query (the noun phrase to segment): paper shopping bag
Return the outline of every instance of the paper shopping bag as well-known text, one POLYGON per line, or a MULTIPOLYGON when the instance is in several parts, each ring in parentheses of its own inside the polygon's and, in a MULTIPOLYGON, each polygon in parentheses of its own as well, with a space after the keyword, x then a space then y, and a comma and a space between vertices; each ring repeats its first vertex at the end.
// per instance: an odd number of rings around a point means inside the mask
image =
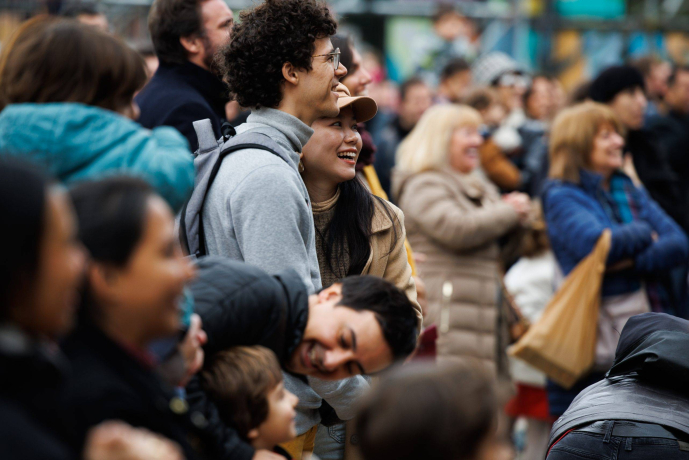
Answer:
POLYGON ((611 242, 611 232, 607 228, 602 234, 592 252, 572 270, 546 307, 540 319, 530 327, 520 340, 508 349, 508 354, 522 360, 545 373, 549 378, 565 388, 570 388, 589 371, 594 362, 602 283, 611 242))

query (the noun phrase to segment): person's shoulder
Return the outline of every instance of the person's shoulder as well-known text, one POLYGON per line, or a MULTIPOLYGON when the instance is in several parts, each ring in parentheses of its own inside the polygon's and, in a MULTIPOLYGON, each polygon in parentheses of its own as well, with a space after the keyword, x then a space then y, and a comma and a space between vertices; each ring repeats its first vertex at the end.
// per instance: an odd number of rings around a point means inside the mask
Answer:
POLYGON ((66 446, 46 430, 24 410, 18 402, 8 398, 0 397, 0 458, 9 458, 17 460, 42 459, 50 460, 67 459, 73 458, 66 446))

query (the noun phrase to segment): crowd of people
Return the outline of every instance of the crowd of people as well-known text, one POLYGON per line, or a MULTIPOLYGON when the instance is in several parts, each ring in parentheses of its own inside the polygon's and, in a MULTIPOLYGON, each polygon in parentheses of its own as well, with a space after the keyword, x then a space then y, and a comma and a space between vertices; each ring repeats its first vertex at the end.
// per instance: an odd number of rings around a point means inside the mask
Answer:
POLYGON ((7 248, 0 262, 0 457, 9 459, 170 460, 184 459, 465 460, 611 458, 688 458, 689 432, 686 347, 689 328, 689 188, 681 178, 689 172, 689 69, 654 57, 607 68, 568 95, 555 77, 530 73, 505 53, 478 53, 471 25, 453 9, 442 6, 433 20, 437 36, 416 74, 394 89, 351 36, 341 34, 330 6, 318 0, 265 0, 235 16, 223 0, 154 0, 147 20, 156 57, 144 56, 110 33, 106 16, 85 5, 27 20, 3 46, 0 58, 0 211, 7 248), (609 229, 612 238, 602 283, 594 365, 570 388, 505 352, 539 318, 560 286, 609 229))

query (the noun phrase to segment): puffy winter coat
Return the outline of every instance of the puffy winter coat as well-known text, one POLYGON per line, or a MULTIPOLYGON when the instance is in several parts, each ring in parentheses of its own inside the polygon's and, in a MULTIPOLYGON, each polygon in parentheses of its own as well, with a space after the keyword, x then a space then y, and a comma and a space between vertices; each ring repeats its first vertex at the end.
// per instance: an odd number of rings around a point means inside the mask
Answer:
POLYGON ((425 324, 438 323, 441 308, 442 286, 445 281, 450 281, 454 287, 449 307, 449 331, 441 334, 438 340, 438 358, 478 359, 493 371, 497 371, 497 353, 499 348, 498 307, 499 248, 497 240, 518 226, 518 215, 510 205, 502 201, 496 187, 477 173, 464 175, 450 171, 429 171, 405 177, 396 173, 394 185, 400 207, 404 212, 408 239, 414 250, 426 256, 425 262, 418 264, 419 274, 426 284, 429 309, 425 324))
MULTIPOLYGON (((269 275, 258 268, 222 257, 208 256, 199 261, 199 276, 190 286, 195 302, 195 312, 199 314, 208 337, 204 350, 208 356, 232 346, 247 345, 262 345, 274 351, 282 365, 286 362, 302 339, 308 317, 308 293, 306 287, 296 271, 289 270, 274 276, 269 275)), ((211 458, 249 460, 254 456, 254 449, 240 438, 234 429, 223 424, 216 408, 201 390, 199 379, 194 377, 187 387, 187 395, 191 410, 203 413, 208 422, 206 431, 213 440, 217 451, 211 458)))
POLYGON ((194 172, 193 159, 186 141, 174 128, 162 127, 150 130, 112 111, 76 103, 9 104, 0 114, 0 155, 8 154, 34 161, 44 166, 58 179, 68 184, 79 180, 94 179, 105 175, 128 174, 139 176, 147 180, 176 212, 188 197, 194 185, 194 172))
POLYGON ((633 259, 635 268, 606 275, 603 282, 603 296, 612 296, 634 292, 640 288, 640 281, 645 274, 669 269, 687 260, 689 256, 689 243, 683 231, 648 195, 644 189, 634 187, 630 179, 621 173, 615 173, 625 178, 628 184, 626 189, 635 205, 636 219, 629 223, 621 223, 621 219, 613 219, 605 209, 615 209, 610 193, 603 189, 602 176, 586 170, 580 170, 580 184, 552 180, 546 185, 543 197, 543 208, 552 249, 565 276, 584 258, 591 252, 604 229, 610 228, 612 232, 612 242, 608 259, 608 266, 627 259, 633 259), (654 231, 658 238, 654 242, 654 231))
POLYGON ((605 379, 587 388, 578 395, 569 408, 554 424, 550 439, 550 446, 569 430, 597 421, 610 420, 624 420, 657 424, 689 435, 689 397, 687 390, 689 383, 689 355, 686 351, 689 347, 689 321, 660 313, 646 313, 630 318, 621 333, 613 366, 608 372, 605 379))

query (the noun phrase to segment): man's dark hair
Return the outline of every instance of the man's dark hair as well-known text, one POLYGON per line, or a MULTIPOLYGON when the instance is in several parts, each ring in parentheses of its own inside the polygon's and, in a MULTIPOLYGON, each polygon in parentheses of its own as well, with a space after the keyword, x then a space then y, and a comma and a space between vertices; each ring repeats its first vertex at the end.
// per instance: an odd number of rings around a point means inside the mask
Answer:
POLYGON ((485 370, 454 362, 441 365, 412 363, 395 369, 382 379, 364 400, 355 422, 362 454, 365 460, 393 459, 398 460, 468 460, 477 458, 477 454, 495 428, 497 416, 497 403, 494 387, 485 370))
POLYGON ((202 22, 200 6, 204 0, 155 0, 151 8, 148 19, 148 27, 155 50, 160 62, 167 64, 184 64, 188 59, 186 50, 180 42, 181 37, 203 36, 205 31, 202 22))
POLYGON ((461 58, 455 58, 448 62, 442 70, 440 76, 440 81, 442 82, 461 72, 469 71, 471 70, 470 66, 467 61, 461 58))
POLYGON ((71 18, 77 18, 82 15, 87 16, 97 16, 103 14, 101 11, 99 11, 95 4, 87 2, 78 2, 65 5, 60 11, 60 16, 71 18))
POLYGON ((341 281, 342 289, 342 300, 337 304, 359 311, 369 311, 373 312, 382 329, 384 337, 391 349, 395 359, 404 359, 412 353, 416 346, 418 332, 417 328, 418 320, 414 307, 404 292, 391 283, 379 277, 368 275, 346 277, 341 281))
POLYGON ((315 40, 332 36, 336 32, 337 23, 331 15, 327 5, 317 0, 266 0, 261 5, 241 13, 239 24, 234 27, 230 41, 220 53, 219 62, 225 81, 229 87, 231 96, 243 107, 254 108, 268 107, 276 108, 282 100, 282 87, 284 80, 281 67, 288 62, 297 68, 308 70, 312 69, 312 57, 315 52, 315 40))
POLYGON ((405 100, 408 93, 411 88, 418 85, 422 85, 427 86, 426 82, 422 78, 418 77, 411 77, 403 82, 400 86, 400 98, 403 102, 405 100))

